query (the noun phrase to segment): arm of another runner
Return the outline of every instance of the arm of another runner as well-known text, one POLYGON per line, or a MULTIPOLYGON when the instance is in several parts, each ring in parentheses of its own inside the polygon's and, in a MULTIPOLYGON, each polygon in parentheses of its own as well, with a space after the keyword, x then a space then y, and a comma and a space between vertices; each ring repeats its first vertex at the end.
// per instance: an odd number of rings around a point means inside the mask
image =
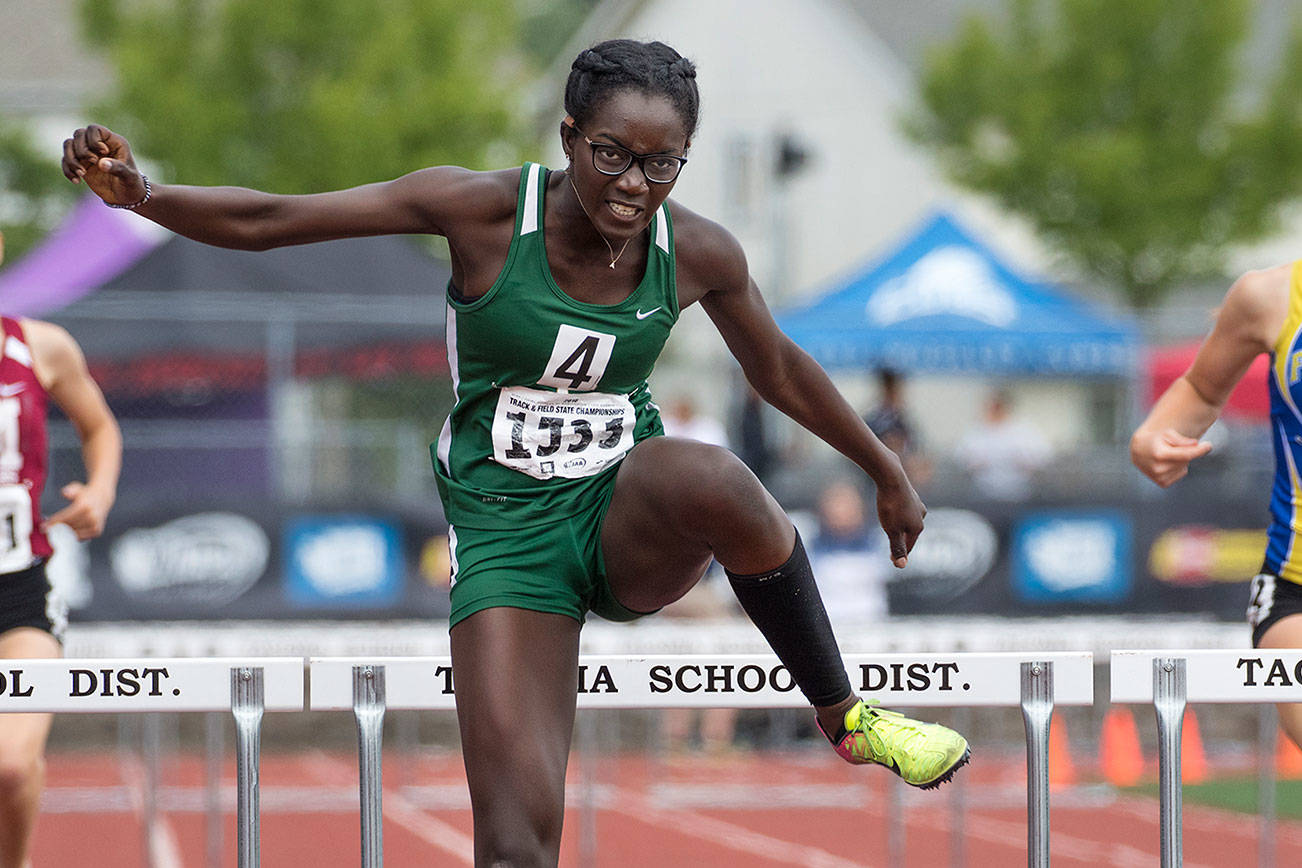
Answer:
POLYGON ((49 395, 68 417, 78 434, 87 475, 85 483, 74 481, 63 486, 60 493, 70 501, 69 505, 48 518, 42 525, 43 530, 56 523, 67 524, 83 541, 102 534, 108 513, 114 503, 122 458, 122 440, 118 426, 98 386, 90 375, 80 348, 71 336, 62 328, 46 322, 23 319, 23 329, 33 355, 34 371, 49 395))
MULTIPOLYGON (((204 187, 153 184, 149 200, 134 211, 186 237, 220 247, 255 250, 358 236, 424 233, 446 235, 454 221, 475 214, 496 200, 484 195, 485 175, 456 167, 437 167, 414 172, 394 180, 324 193, 304 195, 279 195, 238 187, 204 187)), ((92 125, 77 130, 64 144, 62 171, 74 183, 83 182, 106 203, 126 206, 143 200, 147 191, 126 139, 102 126, 92 125)))
POLYGON ((1272 350, 1287 315, 1290 266, 1246 273, 1233 284, 1218 312, 1214 327, 1201 346, 1190 368, 1162 394, 1130 440, 1131 461, 1158 485, 1166 488, 1187 474, 1189 462, 1210 452, 1211 444, 1199 439, 1219 416, 1232 391, 1258 355, 1272 350))
MULTIPOLYGON (((926 510, 904 472, 900 459, 882 443, 838 391, 822 367, 780 331, 748 269, 744 252, 733 236, 713 223, 696 217, 691 231, 705 242, 678 247, 680 280, 686 274, 691 284, 708 288, 698 297, 753 387, 768 402, 860 466, 876 483, 878 519, 889 540, 891 560, 902 568, 922 528, 926 510)), ((680 228, 675 237, 689 237, 689 233, 680 228)))

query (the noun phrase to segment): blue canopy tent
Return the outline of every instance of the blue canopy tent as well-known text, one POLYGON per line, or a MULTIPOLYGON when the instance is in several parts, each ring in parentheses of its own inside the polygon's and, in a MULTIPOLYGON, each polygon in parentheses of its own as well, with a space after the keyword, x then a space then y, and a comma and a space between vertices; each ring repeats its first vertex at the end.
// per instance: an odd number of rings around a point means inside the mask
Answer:
POLYGON ((807 306, 779 316, 780 327, 827 369, 888 368, 916 373, 1006 376, 1041 376, 1133 378, 1138 363, 1140 338, 1134 323, 1109 314, 1059 292, 1053 287, 1021 278, 948 215, 939 212, 889 255, 807 306))

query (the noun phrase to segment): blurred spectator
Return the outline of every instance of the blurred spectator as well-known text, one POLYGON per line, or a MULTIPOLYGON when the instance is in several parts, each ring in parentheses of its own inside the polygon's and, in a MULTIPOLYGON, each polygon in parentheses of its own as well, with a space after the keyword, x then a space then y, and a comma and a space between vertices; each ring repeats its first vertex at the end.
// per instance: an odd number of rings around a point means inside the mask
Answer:
POLYGON ((900 457, 907 475, 915 486, 925 485, 931 478, 932 468, 924 453, 921 442, 905 404, 900 373, 892 369, 884 368, 878 371, 879 393, 878 403, 865 417, 865 421, 880 440, 900 457))
POLYGON ((1012 417, 1012 398, 1006 389, 997 389, 988 397, 982 422, 963 437, 957 448, 956 457, 970 473, 977 491, 983 496, 992 500, 1011 501, 1025 500, 1029 495, 1034 474, 1048 463, 1051 457, 1051 450, 1047 441, 1033 426, 1012 417))
POLYGON ((869 513, 864 496, 859 488, 849 482, 837 481, 824 488, 818 503, 819 529, 809 548, 810 559, 824 603, 834 627, 882 619, 888 616, 887 584, 891 568, 885 538, 878 524, 869 513))
POLYGON ((667 410, 662 415, 662 423, 668 436, 685 438, 727 448, 729 444, 724 426, 716 419, 699 413, 693 398, 686 395, 679 395, 666 404, 667 410))
MULTIPOLYGON (((666 746, 671 754, 686 753, 692 746, 694 720, 699 720, 699 742, 701 750, 709 755, 720 755, 731 751, 736 727, 737 708, 713 708, 700 710, 698 715, 694 709, 675 708, 665 710, 662 717, 662 725, 666 746)), ((722 571, 717 564, 712 564, 707 573, 684 597, 662 610, 667 617, 696 620, 716 620, 734 617, 740 613, 729 592, 722 588, 720 578, 722 571)), ((667 403, 662 419, 667 435, 692 439, 727 448, 728 442, 724 427, 719 421, 699 413, 693 399, 681 394, 667 403)))

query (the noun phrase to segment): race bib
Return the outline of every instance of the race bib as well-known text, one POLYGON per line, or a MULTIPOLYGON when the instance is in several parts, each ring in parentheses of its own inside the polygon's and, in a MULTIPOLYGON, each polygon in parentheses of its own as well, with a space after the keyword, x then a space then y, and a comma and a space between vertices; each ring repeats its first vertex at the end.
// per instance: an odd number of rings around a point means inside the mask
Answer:
POLYGON ((635 411, 626 395, 593 392, 575 393, 558 393, 522 387, 501 388, 492 426, 494 461, 537 479, 588 477, 619 461, 632 448, 635 411))
POLYGON ((16 572, 31 567, 33 560, 31 541, 33 512, 31 496, 26 486, 19 484, 0 485, 0 573, 16 572))

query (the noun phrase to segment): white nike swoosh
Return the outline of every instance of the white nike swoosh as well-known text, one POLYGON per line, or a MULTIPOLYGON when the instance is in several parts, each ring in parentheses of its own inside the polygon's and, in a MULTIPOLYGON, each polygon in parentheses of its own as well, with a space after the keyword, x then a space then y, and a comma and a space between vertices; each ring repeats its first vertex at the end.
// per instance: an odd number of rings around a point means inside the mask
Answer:
POLYGON ((6 384, 0 385, 0 397, 12 397, 22 393, 26 388, 26 383, 21 383, 6 384))
POLYGON ((661 305, 644 313, 639 308, 636 312, 636 316, 638 320, 642 320, 661 310, 661 305))

